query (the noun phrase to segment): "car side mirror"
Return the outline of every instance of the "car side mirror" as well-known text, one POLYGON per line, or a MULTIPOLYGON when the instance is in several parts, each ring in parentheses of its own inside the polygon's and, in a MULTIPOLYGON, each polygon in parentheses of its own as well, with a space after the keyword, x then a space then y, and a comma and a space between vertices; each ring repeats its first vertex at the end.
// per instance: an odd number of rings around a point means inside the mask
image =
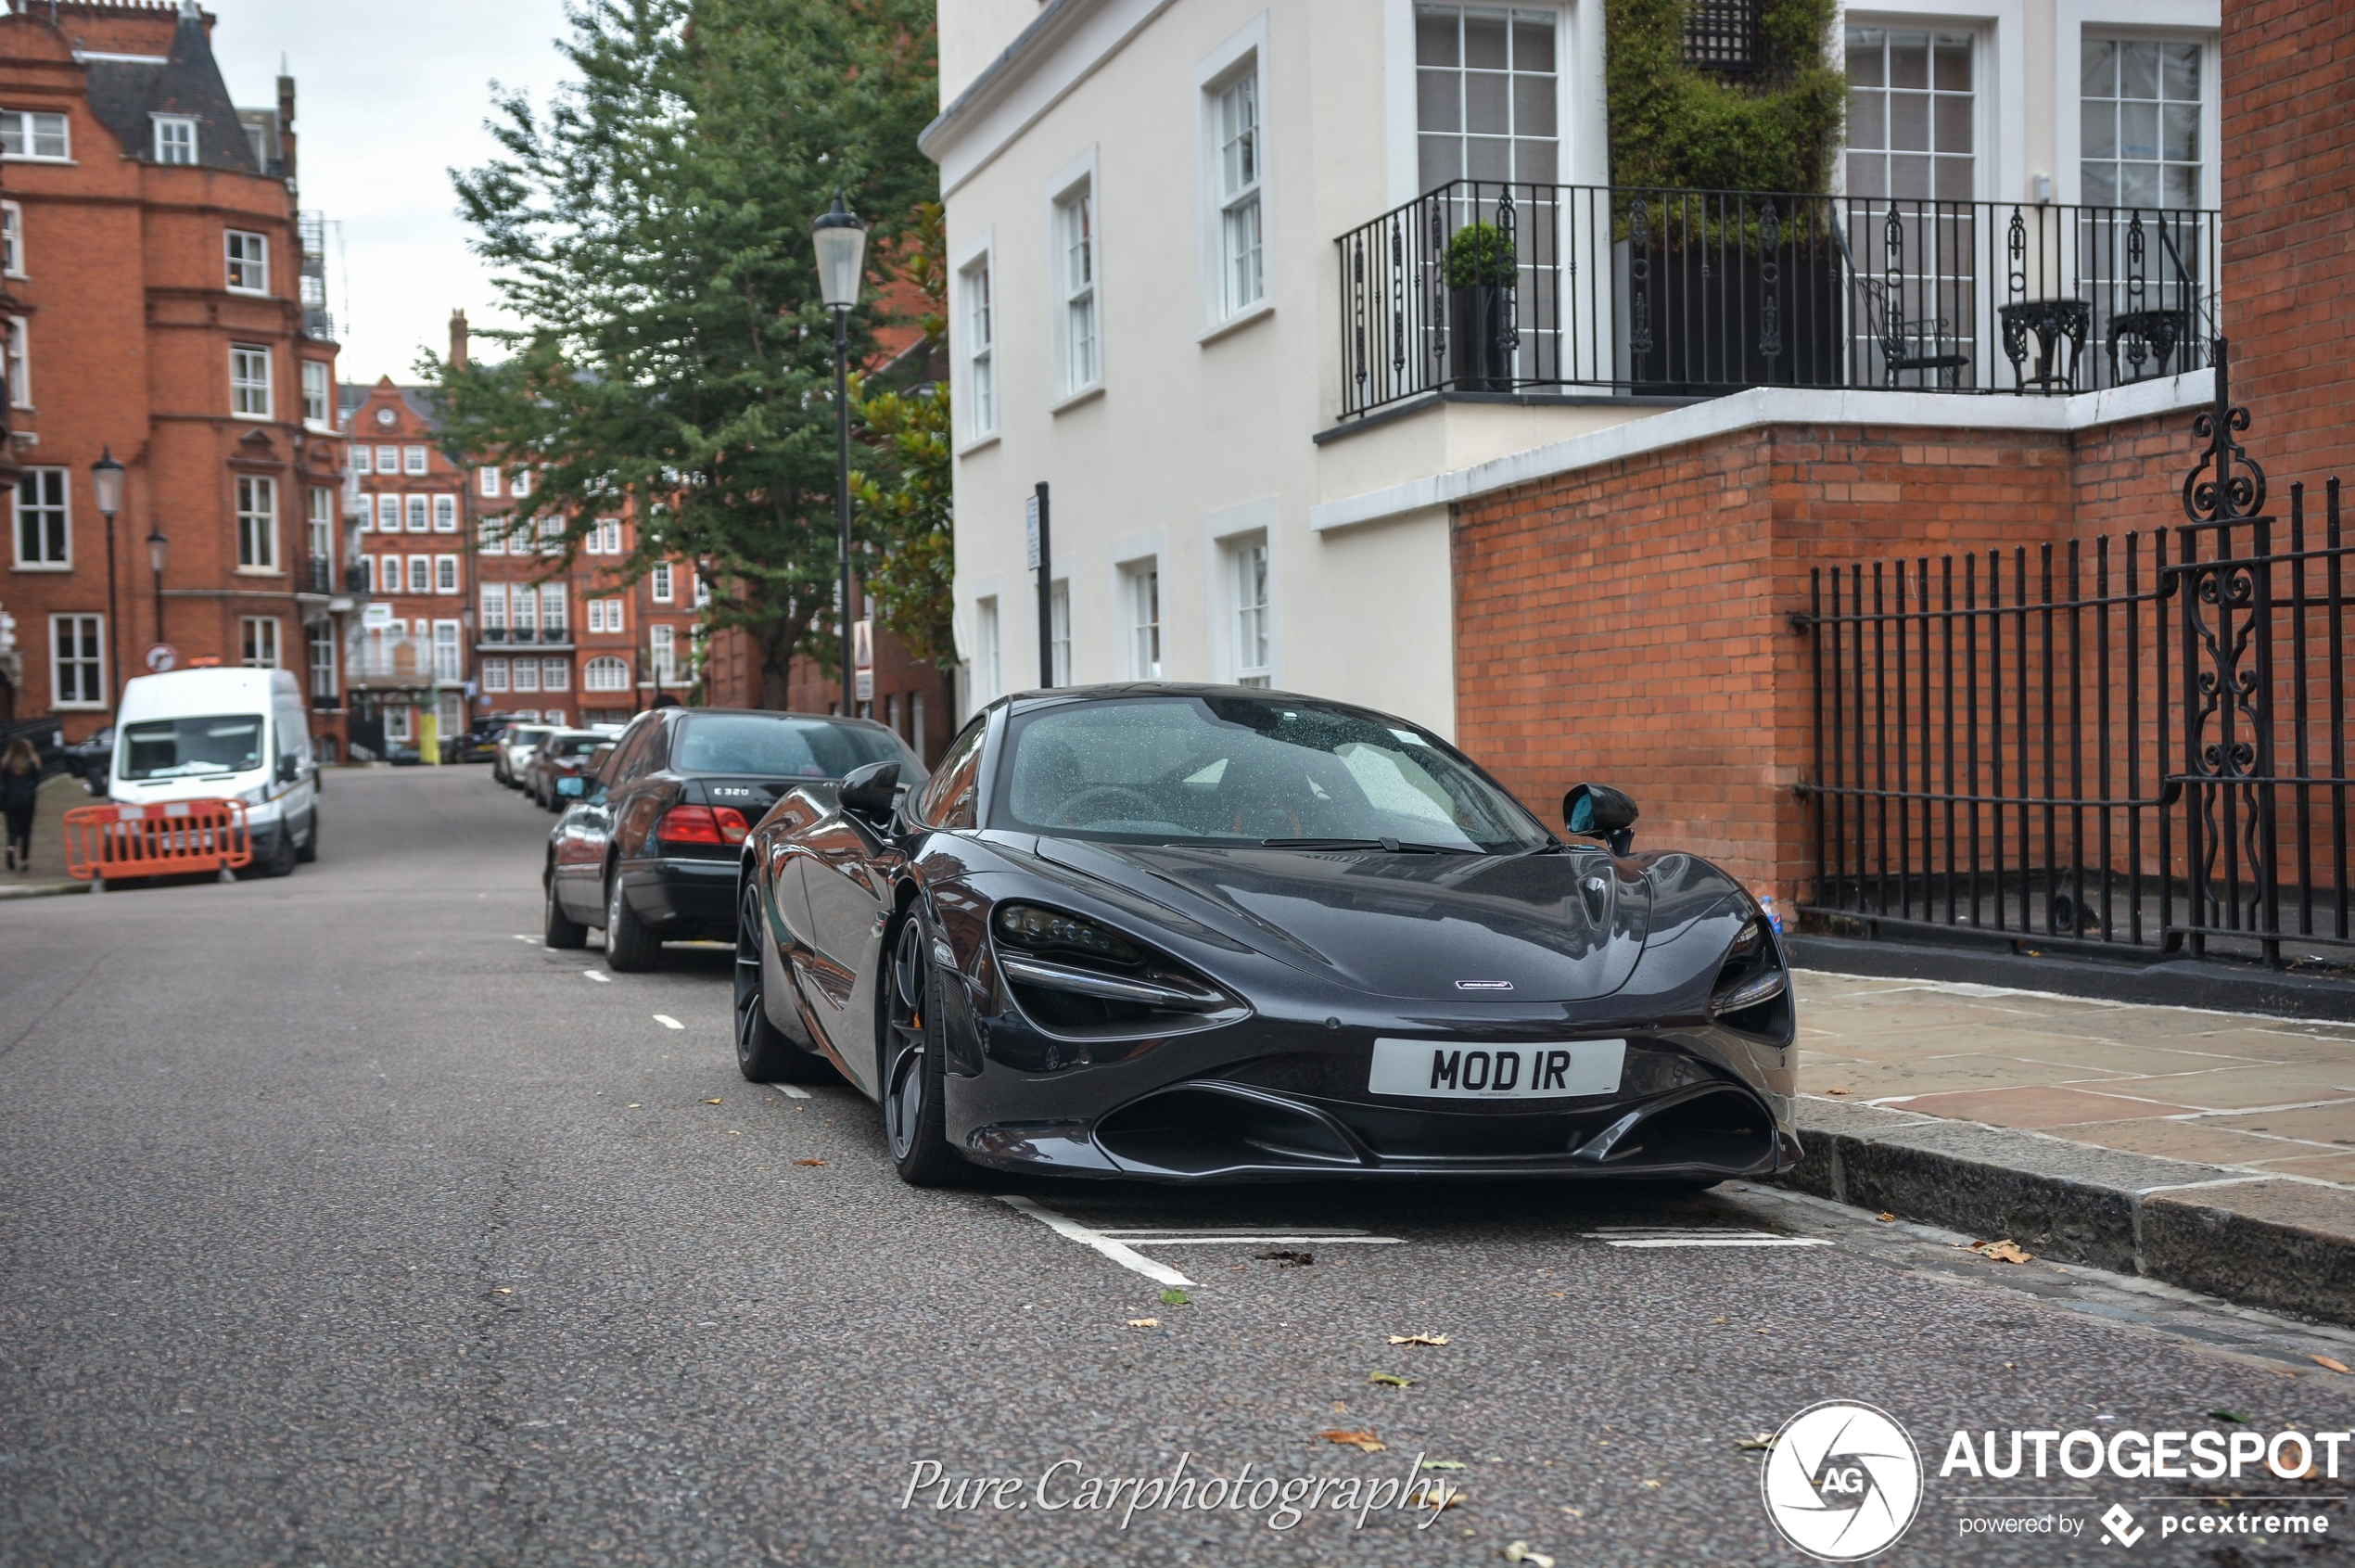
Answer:
POLYGON ((1582 783, 1572 786, 1563 797, 1563 818, 1568 831, 1575 835, 1600 837, 1607 841, 1615 854, 1625 855, 1632 849, 1634 825, 1639 818, 1638 809, 1631 797, 1619 790, 1598 784, 1582 783))
POLYGON ((838 787, 837 797, 844 809, 872 819, 885 820, 892 814, 896 802, 900 767, 897 761, 883 761, 864 765, 846 774, 838 787))

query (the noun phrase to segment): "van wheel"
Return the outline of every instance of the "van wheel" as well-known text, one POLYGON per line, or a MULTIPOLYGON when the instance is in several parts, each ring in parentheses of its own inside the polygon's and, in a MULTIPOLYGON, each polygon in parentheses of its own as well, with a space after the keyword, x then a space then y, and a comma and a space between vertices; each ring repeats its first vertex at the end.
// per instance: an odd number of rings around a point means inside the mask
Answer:
POLYGON ((656 967, 660 955, 660 942, 629 905, 617 869, 610 880, 605 932, 607 968, 621 973, 647 972, 656 967))
POLYGON ((297 863, 298 852, 295 846, 291 827, 282 822, 280 830, 274 837, 272 849, 268 859, 258 865, 256 869, 261 876, 267 878, 280 878, 291 875, 297 863))
POLYGON ((295 857, 298 862, 306 864, 316 863, 319 852, 319 836, 320 827, 316 808, 312 814, 309 833, 297 848, 295 857))

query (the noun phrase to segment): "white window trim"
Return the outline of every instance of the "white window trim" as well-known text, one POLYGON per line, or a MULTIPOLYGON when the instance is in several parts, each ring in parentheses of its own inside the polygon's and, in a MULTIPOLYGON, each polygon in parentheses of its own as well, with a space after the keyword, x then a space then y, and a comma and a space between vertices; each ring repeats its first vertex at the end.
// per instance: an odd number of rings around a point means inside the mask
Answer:
POLYGON ((268 235, 260 232, 224 228, 223 235, 223 287, 226 291, 243 296, 265 297, 270 294, 270 277, 271 259, 268 235), (261 279, 260 287, 236 284, 228 281, 231 260, 229 248, 233 238, 259 241, 261 247, 260 260, 258 264, 261 279))
POLYGON ((2068 205, 2082 201, 2081 66, 2084 33, 2091 32, 2202 44, 2201 161, 2203 209, 2221 209, 2221 0, 2056 0, 2054 73, 2056 87, 2055 156, 2060 167, 2053 172, 2057 200, 2068 205))
POLYGON ((407 476, 420 476, 429 473, 429 453, 426 446, 412 444, 402 447, 402 475, 407 476))
POLYGON ((27 122, 26 144, 31 147, 30 121, 36 114, 52 115, 63 122, 67 148, 61 156, 51 157, 30 152, 0 155, 0 160, 57 164, 73 164, 71 118, 70 114, 44 110, 6 110, 1 112, 23 114, 27 122))
MULTIPOLYGON (((1172 578, 1166 529, 1152 529, 1114 542, 1109 552, 1108 604, 1114 607, 1114 680, 1147 679, 1134 673, 1133 618, 1131 605, 1131 577, 1138 569, 1148 567, 1160 573, 1161 680, 1177 680, 1172 610, 1172 578)), ((1074 663, 1077 664, 1079 641, 1076 625, 1074 629, 1074 663)))
POLYGON ((50 669, 51 683, 51 708, 56 711, 105 711, 112 707, 108 698, 113 691, 113 672, 108 668, 107 618, 99 612, 53 612, 48 618, 48 637, 44 653, 50 669), (57 622, 68 618, 97 621, 96 657, 100 699, 95 701, 67 701, 62 698, 60 678, 57 657, 57 622))
POLYGON ((952 255, 950 274, 957 289, 950 320, 952 409, 968 410, 968 420, 959 435, 958 456, 982 449, 998 440, 1002 431, 1006 386, 1002 359, 1003 290, 997 266, 993 224, 964 249, 952 255), (973 273, 987 269, 990 278, 992 294, 992 331, 991 360, 994 371, 991 425, 985 430, 973 427, 969 421, 974 403, 968 286, 973 273))
POLYGON ((1060 413, 1103 393, 1108 381, 1106 342, 1108 324, 1104 235, 1104 208, 1098 171, 1098 148, 1092 144, 1049 182, 1046 208, 1051 345, 1054 357, 1050 382, 1054 399, 1050 412, 1060 413), (1068 293, 1064 278, 1062 226, 1064 203, 1084 189, 1090 203, 1091 251, 1090 262, 1095 326, 1093 376, 1087 383, 1075 385, 1064 380, 1070 363, 1068 293))
POLYGON ((231 418, 262 423, 274 422, 275 402, 274 389, 274 354, 269 345, 232 342, 230 346, 232 384, 231 418), (236 407, 239 384, 236 378, 237 356, 241 353, 261 353, 264 375, 261 382, 263 407, 259 413, 249 410, 240 411, 236 407))
MULTIPOLYGON (((1610 185, 1603 6, 1601 0, 1513 0, 1514 9, 1557 9, 1558 178, 1566 185, 1610 185)), ((1382 0, 1384 124, 1388 207, 1403 206, 1419 198, 1419 114, 1416 72, 1415 0, 1382 0)))
POLYGON ((21 553, 23 535, 18 510, 21 495, 20 488, 7 491, 11 539, 11 559, 15 570, 21 572, 70 572, 74 569, 73 478, 70 468, 56 468, 52 465, 27 465, 21 472, 27 475, 46 467, 64 475, 66 557, 61 561, 26 561, 21 553))
MULTIPOLYGON (((1282 654, 1279 537, 1279 500, 1272 495, 1209 513, 1204 519, 1204 570, 1215 591, 1205 596, 1211 681, 1226 684, 1236 681, 1234 609, 1232 587, 1237 541, 1257 536, 1267 547, 1268 676, 1271 686, 1281 687, 1282 654)), ((1168 668, 1166 582, 1165 579, 1164 665, 1168 668)))
MULTIPOLYGON (((978 672, 981 651, 979 640, 979 605, 986 600, 996 600, 999 612, 1000 676, 1004 666, 1004 607, 1006 597, 1001 576, 994 574, 961 582, 964 592, 952 630, 958 652, 965 667, 965 693, 972 708, 976 711, 982 703, 974 700, 982 689, 978 672)), ((1018 583, 1031 580, 1027 570, 1016 574, 1018 583)), ((992 693, 988 701, 1000 694, 992 693)))
POLYGON ((284 555, 281 548, 278 479, 269 476, 237 475, 232 480, 232 529, 242 532, 244 510, 237 495, 238 488, 247 483, 266 488, 268 526, 265 540, 268 549, 266 561, 237 565, 233 571, 246 575, 283 575, 284 555))
POLYGON ((5 269, 5 276, 22 279, 29 275, 25 266, 27 240, 24 214, 21 203, 12 200, 0 202, 0 210, 12 219, 15 234, 15 262, 5 269))
POLYGON ((0 349, 5 351, 6 363, 0 370, 4 370, 8 383, 9 404, 13 408, 32 410, 35 406, 32 397, 29 319, 19 315, 7 318, 7 341, 0 349))
POLYGON ((1200 342, 1273 312, 1276 245, 1272 235, 1275 194, 1267 156, 1269 100, 1267 63, 1269 24, 1264 10, 1195 64, 1193 78, 1199 126, 1198 160, 1200 342), (1218 113, 1220 94, 1246 74, 1256 77, 1258 158, 1257 196, 1260 207, 1261 292, 1259 299, 1232 311, 1227 310, 1218 113))
POLYGON ((197 118, 188 115, 152 113, 150 147, 152 159, 159 165, 176 167, 194 167, 201 162, 200 129, 197 118), (163 156, 163 131, 168 126, 184 126, 187 128, 189 158, 185 163, 178 160, 166 160, 163 156))
MULTIPOLYGON (((1972 32, 1975 39, 1973 83, 1975 121, 1974 199, 1985 201, 2030 201, 2033 196, 2025 164, 2027 96, 2025 57, 2025 0, 1877 0, 1868 7, 1847 12, 1833 27, 1833 67, 1845 74, 1845 29, 1851 27, 1894 27, 1972 32)), ((1843 156, 1834 160, 1834 194, 1845 194, 1843 156)), ((2075 116, 2074 65, 2067 80, 2068 115, 2075 116)))
POLYGON ((305 357, 300 361, 299 373, 304 422, 307 428, 314 432, 333 434, 333 427, 331 422, 335 399, 334 378, 329 362, 305 357), (327 417, 317 419, 312 418, 312 383, 315 377, 321 387, 321 405, 327 417))

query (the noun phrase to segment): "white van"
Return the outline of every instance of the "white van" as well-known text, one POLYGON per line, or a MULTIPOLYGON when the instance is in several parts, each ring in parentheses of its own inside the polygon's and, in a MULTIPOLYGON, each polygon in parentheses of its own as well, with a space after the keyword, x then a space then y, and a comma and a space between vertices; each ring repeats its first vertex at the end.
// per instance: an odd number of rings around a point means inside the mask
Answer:
POLYGON ((148 804, 204 798, 237 798, 246 804, 257 868, 267 875, 286 875, 298 860, 312 861, 318 850, 318 777, 299 687, 290 671, 210 667, 142 676, 126 683, 118 718, 108 794, 116 804, 148 804))

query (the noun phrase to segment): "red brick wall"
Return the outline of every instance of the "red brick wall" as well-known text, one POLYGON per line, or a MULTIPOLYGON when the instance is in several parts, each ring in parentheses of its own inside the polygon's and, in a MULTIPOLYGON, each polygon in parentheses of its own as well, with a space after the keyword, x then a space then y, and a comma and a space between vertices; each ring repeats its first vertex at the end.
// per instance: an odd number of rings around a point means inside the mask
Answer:
POLYGON ((2315 481, 2348 464, 2349 426, 2355 421, 2355 6, 2310 0, 2224 0, 2221 35, 2225 322, 2233 348, 2234 392, 2251 409, 2253 427, 2247 444, 2271 478, 2274 508, 2285 510, 2290 479, 2315 481))
POLYGON ((1645 811, 1638 842, 1690 848, 1787 899, 1812 867, 1812 838, 1792 787, 1812 772, 1814 725, 1809 645, 1789 618, 1808 606, 1811 567, 1925 555, 2029 546, 2167 522, 2187 439, 2184 415, 2170 415, 2081 435, 1786 426, 1742 431, 1526 485, 1462 505, 1455 529, 1458 741, 1550 822, 1567 784, 1590 778, 1628 789, 1645 811))

